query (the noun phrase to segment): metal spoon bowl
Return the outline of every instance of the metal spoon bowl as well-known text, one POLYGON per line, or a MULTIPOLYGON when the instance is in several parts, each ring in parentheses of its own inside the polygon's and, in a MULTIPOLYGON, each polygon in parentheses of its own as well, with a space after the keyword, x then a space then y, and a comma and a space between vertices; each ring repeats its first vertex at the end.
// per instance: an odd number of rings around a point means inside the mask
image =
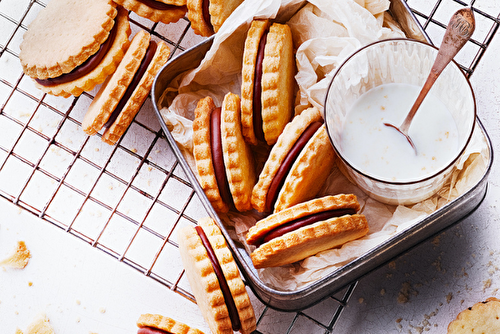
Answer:
POLYGON ((443 40, 429 75, 420 92, 417 98, 402 124, 398 127, 389 123, 382 123, 385 125, 393 128, 405 136, 417 155, 417 148, 408 133, 411 123, 418 109, 429 91, 445 67, 450 63, 453 58, 462 48, 472 35, 475 29, 475 21, 473 12, 471 8, 464 8, 457 11, 451 18, 444 35, 443 40))

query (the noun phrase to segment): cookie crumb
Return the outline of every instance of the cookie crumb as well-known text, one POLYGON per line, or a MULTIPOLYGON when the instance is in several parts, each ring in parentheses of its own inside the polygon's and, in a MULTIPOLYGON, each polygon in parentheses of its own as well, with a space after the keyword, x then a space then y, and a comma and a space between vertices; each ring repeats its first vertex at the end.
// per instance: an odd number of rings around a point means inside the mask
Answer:
POLYGON ((487 289, 491 287, 492 282, 491 279, 487 279, 487 280, 483 282, 483 292, 487 289))
POLYGON ((448 304, 449 304, 453 297, 452 293, 451 292, 446 296, 446 300, 448 304))
POLYGON ((106 309, 102 307, 100 307, 99 310, 99 312, 104 314, 106 311, 106 309))
POLYGON ((29 285, 31 287, 33 284, 33 282, 29 281, 28 283, 28 287, 29 285))
POLYGON ((0 262, 0 266, 2 266, 19 269, 24 269, 28 263, 31 257, 31 253, 27 248, 24 241, 18 241, 16 250, 11 255, 0 262))
POLYGON ((381 289, 380 291, 380 295, 383 296, 385 295, 386 291, 385 289, 381 289))
POLYGON ((358 300, 358 301, 361 305, 364 301, 364 298, 360 297, 358 300))
POLYGON ((77 299, 76 302, 77 305, 81 305, 81 301, 77 299))
POLYGON ((41 333, 48 334, 55 334, 55 333, 52 327, 49 322, 49 320, 46 315, 42 313, 37 316, 30 324, 26 330, 25 334, 37 334, 41 333))
POLYGON ((409 302, 410 298, 411 295, 416 296, 418 295, 418 291, 414 290, 412 287, 410 282, 404 282, 401 288, 397 299, 398 303, 403 304, 409 302))

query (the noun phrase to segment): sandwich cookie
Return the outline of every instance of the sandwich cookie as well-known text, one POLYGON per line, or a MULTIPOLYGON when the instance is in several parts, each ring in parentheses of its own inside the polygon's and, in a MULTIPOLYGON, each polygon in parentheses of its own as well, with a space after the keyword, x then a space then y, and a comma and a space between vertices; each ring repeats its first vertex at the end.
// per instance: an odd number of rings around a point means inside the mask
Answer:
POLYGON ((478 333, 500 333, 500 300, 494 297, 490 297, 485 301, 477 303, 459 313, 456 319, 449 324, 447 334, 453 334, 478 333))
POLYGON ((212 205, 217 212, 226 212, 233 208, 241 212, 251 210, 251 200, 252 190, 256 181, 256 176, 253 155, 249 146, 244 140, 241 133, 240 110, 240 99, 236 94, 228 93, 223 99, 222 107, 217 108, 210 96, 199 101, 195 110, 195 118, 193 122, 193 151, 199 182, 212 205))
POLYGON ((185 324, 165 316, 154 314, 142 314, 139 318, 137 322, 138 329, 137 334, 203 334, 203 332, 195 328, 192 328, 185 324))
POLYGON ((295 65, 295 60, 293 51, 292 34, 289 26, 276 23, 270 24, 269 20, 253 20, 245 41, 242 69, 241 105, 242 115, 242 130, 246 141, 255 146, 260 141, 265 141, 269 146, 274 144, 286 125, 292 119, 293 104, 295 65))
POLYGON ((349 241, 362 237, 368 233, 368 225, 365 216, 357 213, 360 207, 355 195, 348 195, 343 194, 323 197, 299 204, 269 216, 257 222, 254 226, 250 228, 246 238, 247 243, 258 247, 250 255, 255 268, 275 267, 290 264, 316 254, 319 252, 339 246, 349 241))
POLYGON ((168 59, 170 51, 167 45, 162 41, 158 42, 152 41, 149 34, 141 29, 134 37, 126 54, 115 72, 101 87, 91 104, 82 122, 82 126, 85 133, 93 135, 105 127, 102 137, 103 141, 111 145, 115 144, 128 127, 144 102, 150 91, 155 75, 168 59))
POLYGON ((90 91, 97 85, 103 82, 109 74, 113 73, 123 57, 130 43, 129 38, 131 31, 128 19, 128 13, 125 9, 118 7, 112 0, 88 0, 83 5, 81 1, 73 0, 52 0, 37 16, 29 26, 20 45, 20 59, 24 73, 35 80, 35 85, 44 92, 58 96, 68 97, 72 95, 78 96, 84 91, 90 91))
POLYGON ((319 110, 313 107, 305 110, 288 124, 273 147, 256 184, 252 192, 251 204, 258 212, 277 212, 301 202, 314 198, 322 187, 334 163, 335 155, 329 139, 319 110))
POLYGON ((250 333, 256 329, 256 321, 254 311, 237 266, 231 253, 219 228, 212 219, 207 217, 200 220, 197 227, 188 226, 179 231, 179 249, 186 274, 197 303, 212 333, 223 334, 232 334, 234 330, 244 334, 250 333))
POLYGON ((146 18, 154 22, 161 22, 166 24, 175 22, 184 17, 187 11, 186 0, 113 0, 118 4, 142 17, 146 18))
POLYGON ((207 37, 217 33, 224 22, 231 14, 244 0, 187 0, 188 18, 190 20, 192 29, 196 34, 207 37))

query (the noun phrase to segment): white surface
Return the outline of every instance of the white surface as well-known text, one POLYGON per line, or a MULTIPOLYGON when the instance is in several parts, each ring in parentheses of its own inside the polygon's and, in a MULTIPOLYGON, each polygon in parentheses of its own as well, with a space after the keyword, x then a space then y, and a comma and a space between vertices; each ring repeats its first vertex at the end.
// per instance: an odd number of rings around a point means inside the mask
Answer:
MULTIPOLYGON (((20 209, 1 197, 0 199, 0 259, 10 254, 18 240, 24 240, 32 253, 32 259, 24 270, 0 269, 0 332, 10 334, 18 327, 24 330, 38 313, 46 312, 57 334, 66 333, 134 333, 136 320, 141 313, 152 312, 171 316, 209 333, 196 305, 124 264, 46 222, 20 209)), ((352 298, 333 333, 444 333, 449 322, 463 309, 490 296, 499 296, 500 241, 499 210, 497 206, 500 196, 500 169, 496 161, 491 171, 487 196, 482 204, 474 213, 432 240, 427 241, 360 280, 352 298)), ((478 113, 492 139, 495 151, 499 152, 500 134, 499 126, 500 84, 500 69, 496 59, 500 51, 500 39, 496 36, 472 77, 472 81, 478 102, 478 113)), ((263 333, 284 333, 294 315, 271 311, 259 328, 263 333)), ((334 303, 327 301, 314 308, 314 317, 329 320, 334 309, 334 303)), ((304 318, 300 318, 293 332, 320 333, 320 329, 304 318)), ((478 0, 475 5, 484 10, 497 7, 496 0, 478 0)), ((257 316, 262 311, 262 304, 254 300, 257 316)), ((419 5, 419 0, 409 0, 410 5, 419 5)))

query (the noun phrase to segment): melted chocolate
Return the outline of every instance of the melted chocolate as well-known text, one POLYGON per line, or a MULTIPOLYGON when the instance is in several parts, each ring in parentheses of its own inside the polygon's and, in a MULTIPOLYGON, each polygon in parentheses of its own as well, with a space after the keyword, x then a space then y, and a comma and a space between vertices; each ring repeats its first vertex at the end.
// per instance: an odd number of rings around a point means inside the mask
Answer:
POLYGON ((56 85, 73 81, 82 77, 88 74, 94 70, 100 63, 111 47, 115 38, 117 29, 116 21, 106 41, 102 44, 97 52, 91 56, 83 63, 72 70, 71 72, 63 74, 57 77, 45 79, 35 79, 37 83, 43 86, 49 86, 56 85))
POLYGON ((142 327, 138 329, 137 334, 172 334, 171 332, 165 331, 157 328, 151 327, 142 327))
POLYGON ((265 46, 267 41, 267 37, 268 31, 266 30, 260 40, 258 50, 256 61, 254 77, 254 81, 253 104, 253 125, 254 131, 256 138, 260 141, 265 141, 265 136, 263 131, 262 108, 262 103, 261 99, 262 91, 262 87, 261 83, 262 79, 262 62, 263 64, 265 46))
POLYGON ((315 133, 322 123, 318 121, 311 124, 307 127, 293 146, 290 150, 280 166, 269 187, 266 199, 266 203, 265 207, 266 213, 271 211, 277 199, 279 192, 283 185, 287 175, 297 157, 300 153, 309 140, 315 133))
POLYGON ((356 213, 356 210, 347 208, 348 209, 337 209, 321 212, 300 218, 287 223, 276 228, 267 233, 258 243, 259 244, 264 243, 305 226, 313 224, 317 222, 326 220, 335 217, 340 217, 344 215, 351 215, 356 213))
POLYGON ((223 156, 222 140, 221 127, 221 108, 217 108, 212 111, 211 116, 210 128, 211 144, 212 158, 215 176, 216 178, 217 184, 222 201, 231 207, 234 206, 233 199, 230 191, 229 184, 226 173, 225 168, 223 156))
POLYGON ((137 1, 151 8, 159 10, 169 10, 177 8, 178 6, 167 4, 164 3, 160 1, 150 0, 139 0, 137 1))
POLYGON ((202 0, 202 9, 203 19, 206 24, 207 24, 211 32, 214 33, 214 29, 212 24, 211 21, 211 17, 209 9, 210 4, 210 0, 202 0))
POLYGON ((203 244, 207 251, 208 256, 218 280, 228 311, 229 316, 232 326, 233 331, 239 331, 241 328, 241 324, 236 306, 230 290, 226 280, 223 273, 222 269, 213 249, 202 227, 197 225, 195 228, 202 241, 203 244))
POLYGON ((138 69, 129 85, 126 90, 123 96, 120 100, 116 107, 104 126, 105 128, 109 128, 116 120, 125 105, 130 98, 133 92, 145 73, 155 54, 157 48, 157 44, 155 41, 151 41, 138 69))

